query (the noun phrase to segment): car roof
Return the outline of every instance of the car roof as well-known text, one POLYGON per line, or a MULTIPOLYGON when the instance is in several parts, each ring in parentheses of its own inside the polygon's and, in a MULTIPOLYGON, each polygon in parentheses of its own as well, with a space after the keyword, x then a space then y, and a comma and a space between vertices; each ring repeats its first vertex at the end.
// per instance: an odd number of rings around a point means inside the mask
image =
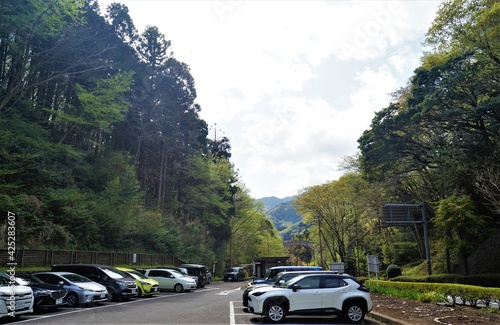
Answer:
POLYGON ((282 269, 285 270, 289 269, 292 270, 296 270, 307 269, 311 270, 316 269, 323 269, 319 266, 274 266, 276 267, 272 267, 269 269, 278 270, 282 269))
POLYGON ((318 275, 323 277, 328 276, 332 276, 337 277, 343 279, 352 279, 354 280, 352 276, 343 274, 327 273, 310 273, 312 274, 307 274, 299 275, 296 277, 292 279, 295 281, 299 281, 297 280, 309 277, 318 276, 318 275))
POLYGON ((320 274, 324 273, 325 274, 340 274, 336 271, 326 270, 304 270, 286 271, 286 270, 279 273, 277 274, 310 274, 308 273, 320 274))
POLYGON ((76 275, 81 277, 86 278, 90 281, 88 282, 96 282, 84 276, 77 273, 72 272, 68 271, 43 271, 41 272, 32 273, 35 275, 40 274, 51 274, 60 276, 64 277, 64 276, 69 274, 72 275, 76 275))
POLYGON ((78 266, 93 267, 106 268, 117 268, 114 266, 102 264, 55 264, 51 266, 53 267, 62 266, 71 266, 69 267, 78 266))

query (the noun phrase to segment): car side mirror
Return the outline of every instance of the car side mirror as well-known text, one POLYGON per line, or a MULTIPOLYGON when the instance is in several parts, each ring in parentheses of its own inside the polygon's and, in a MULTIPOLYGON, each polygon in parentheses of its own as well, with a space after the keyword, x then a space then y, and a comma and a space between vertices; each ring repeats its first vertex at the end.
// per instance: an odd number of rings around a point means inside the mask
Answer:
POLYGON ((299 288, 300 290, 301 286, 298 284, 293 284, 291 288, 295 293, 299 288))
POLYGON ((64 287, 64 282, 63 281, 59 281, 58 284, 58 285, 62 287, 63 285, 64 287))

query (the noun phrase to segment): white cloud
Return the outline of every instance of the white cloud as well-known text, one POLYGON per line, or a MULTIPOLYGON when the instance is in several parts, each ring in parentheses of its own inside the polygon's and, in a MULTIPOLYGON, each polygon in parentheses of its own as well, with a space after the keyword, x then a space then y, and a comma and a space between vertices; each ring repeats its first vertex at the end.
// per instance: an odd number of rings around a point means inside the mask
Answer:
MULTIPOLYGON (((356 153, 358 137, 369 127, 374 112, 389 105, 390 93, 403 86, 417 66, 422 50, 420 46, 441 1, 301 1, 297 0, 261 1, 152 1, 124 0, 118 1, 127 5, 134 23, 142 31, 146 25, 155 25, 170 40, 177 59, 188 64, 196 83, 198 102, 202 108, 201 117, 211 124, 216 124, 231 140, 233 162, 253 197, 294 195, 302 188, 339 178, 341 174, 337 169, 342 157, 356 153)), ((101 0, 102 4, 114 2, 101 0)))

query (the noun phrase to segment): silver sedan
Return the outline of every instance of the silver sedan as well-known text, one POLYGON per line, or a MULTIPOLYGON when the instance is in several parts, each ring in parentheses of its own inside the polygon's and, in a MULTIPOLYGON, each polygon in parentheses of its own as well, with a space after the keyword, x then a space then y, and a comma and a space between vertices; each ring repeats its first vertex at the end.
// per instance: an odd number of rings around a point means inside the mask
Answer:
POLYGON ((99 302, 108 300, 108 293, 106 287, 87 278, 77 274, 69 272, 41 272, 33 274, 39 278, 48 283, 61 285, 68 290, 68 294, 66 298, 67 305, 71 307, 76 307, 80 305, 99 302))

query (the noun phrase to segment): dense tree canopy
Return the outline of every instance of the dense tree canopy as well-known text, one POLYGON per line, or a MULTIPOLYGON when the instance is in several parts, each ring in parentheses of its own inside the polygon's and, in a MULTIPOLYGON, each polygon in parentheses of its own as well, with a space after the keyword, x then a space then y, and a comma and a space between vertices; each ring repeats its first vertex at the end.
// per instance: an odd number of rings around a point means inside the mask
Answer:
MULTIPOLYGON (((437 213, 434 223, 435 235, 444 233, 448 237, 457 235, 462 224, 472 232, 489 234, 500 219, 498 212, 499 185, 497 176, 500 172, 499 152, 500 148, 500 2, 492 0, 452 0, 442 4, 427 36, 427 43, 432 49, 423 57, 421 66, 417 68, 407 87, 397 92, 395 99, 389 106, 377 113, 369 130, 365 131, 358 141, 361 152, 361 168, 366 179, 384 185, 394 201, 413 203, 425 202, 429 204, 431 217, 437 213), (458 201, 455 197, 471 197, 465 213, 450 207, 458 201)), ((466 257, 479 244, 475 236, 462 233, 460 245, 455 245, 457 260, 467 263, 466 257)))
MULTIPOLYGON (((242 208, 240 202, 251 201, 231 162, 229 138, 209 140, 207 123, 198 116, 201 108, 196 102, 195 83, 188 66, 174 58, 169 42, 156 26, 148 26, 141 34, 136 29, 125 5, 113 3, 101 14, 96 0, 4 0, 0 4, 0 183, 1 221, 10 210, 18 215, 18 246, 30 248, 97 250, 101 249, 169 253, 187 262, 206 263, 218 258, 221 268, 231 261, 229 250, 232 237, 262 232, 255 240, 255 246, 276 238, 276 233, 267 225, 261 227, 262 215, 257 208, 247 204, 242 208), (238 227, 235 219, 249 218, 247 227, 238 227)), ((239 263, 250 263, 254 253, 238 249, 238 255, 233 258, 239 263)), ((282 245, 276 241, 278 251, 282 245)))

